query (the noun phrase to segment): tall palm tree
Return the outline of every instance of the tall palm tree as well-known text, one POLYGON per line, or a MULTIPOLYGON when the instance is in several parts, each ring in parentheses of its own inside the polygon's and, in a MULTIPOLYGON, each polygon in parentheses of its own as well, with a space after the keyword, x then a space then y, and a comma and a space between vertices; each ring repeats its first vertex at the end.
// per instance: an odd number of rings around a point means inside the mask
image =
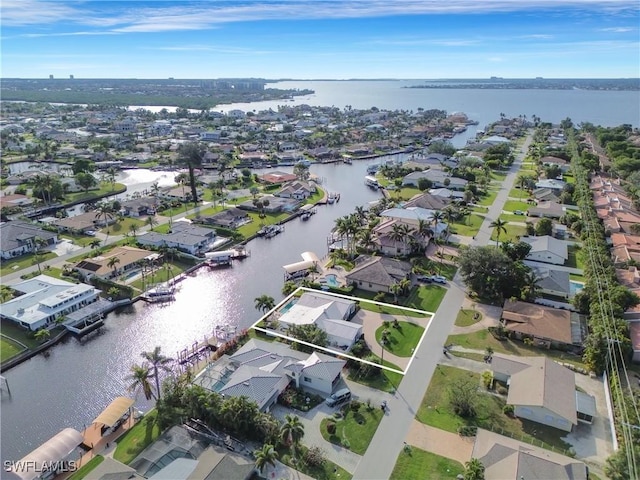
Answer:
MULTIPOLYGON (((108 222, 114 218, 115 213, 112 204, 107 202, 100 202, 97 206, 95 217, 98 220, 103 220, 108 227, 108 222)), ((107 227, 107 232, 104 243, 106 245, 109 234, 109 230, 107 227)))
POLYGON ((191 187, 191 199, 196 207, 198 203, 196 184, 195 169, 201 166, 206 150, 203 145, 197 142, 190 142, 181 145, 178 150, 178 158, 181 163, 187 166, 188 170, 190 187, 191 187))
POLYGON ((285 423, 281 426, 280 437, 283 442, 291 447, 293 453, 304 435, 304 425, 300 421, 299 417, 288 413, 285 417, 285 423))
POLYGON ((500 246, 499 245, 499 240, 501 233, 505 233, 506 235, 506 228, 507 222, 502 220, 499 218, 494 221, 490 223, 490 226, 496 229, 496 247, 500 246))
POLYGON ((155 378, 157 398, 161 398, 161 390, 159 377, 160 375, 160 371, 169 372, 172 370, 169 366, 173 361, 173 359, 161 354, 161 346, 156 346, 153 351, 147 352, 142 352, 141 356, 147 361, 153 370, 153 374, 151 376, 155 378))
POLYGON ((114 256, 110 258, 107 264, 108 267, 112 269, 113 273, 115 273, 117 265, 120 263, 120 258, 116 256, 114 256))
POLYGON ((399 283, 395 282, 389 287, 389 291, 393 294, 394 298, 394 303, 398 303, 398 297, 401 291, 402 291, 402 287, 399 283))
POLYGON ((39 273, 42 274, 41 268, 42 250, 47 244, 45 240, 39 237, 34 237, 34 259, 37 264, 39 273))
POLYGON ((146 225, 149 226, 150 229, 153 229, 157 224, 158 226, 158 222, 155 215, 149 215, 146 220, 146 225))
POLYGON ((134 238, 134 239, 137 238, 138 227, 137 224, 131 224, 129 228, 129 230, 134 238))
POLYGON ((530 269, 525 275, 524 280, 524 284, 522 290, 522 299, 529 302, 533 302, 538 296, 540 292, 541 288, 539 285, 539 280, 535 273, 530 269))
POLYGON ((127 376, 126 380, 131 382, 127 389, 131 392, 135 392, 142 390, 146 399, 150 400, 154 398, 152 386, 150 382, 151 374, 150 369, 146 363, 141 365, 132 365, 130 375, 127 376))
POLYGON ((271 444, 264 444, 262 449, 254 451, 255 461, 255 466, 262 475, 264 469, 268 466, 275 467, 275 462, 278 458, 278 453, 271 444))
POLYGON ((261 296, 254 299, 256 309, 265 313, 270 310, 274 308, 275 304, 275 300, 271 297, 265 294, 261 295, 261 296))
POLYGON ((368 228, 359 231, 358 235, 358 239, 362 248, 368 251, 375 249, 377 245, 373 236, 372 230, 368 228))

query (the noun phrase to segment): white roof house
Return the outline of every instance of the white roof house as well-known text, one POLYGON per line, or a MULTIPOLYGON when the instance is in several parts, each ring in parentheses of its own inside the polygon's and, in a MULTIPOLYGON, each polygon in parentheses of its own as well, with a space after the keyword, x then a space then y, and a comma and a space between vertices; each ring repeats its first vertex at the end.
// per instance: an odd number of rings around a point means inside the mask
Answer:
POLYGON ((567 243, 547 235, 546 236, 532 237, 522 237, 521 241, 531 245, 531 250, 525 259, 532 261, 554 264, 559 265, 563 265, 568 259, 568 252, 567 243))
POLYGON ((446 231, 447 227, 447 224, 443 222, 439 222, 435 228, 433 226, 433 215, 436 210, 417 207, 398 208, 396 207, 385 210, 379 214, 380 216, 399 220, 416 226, 420 220, 422 220, 429 223, 430 227, 435 230, 434 234, 439 235, 446 231))
POLYGON ((45 275, 40 275, 12 286, 12 288, 25 294, 2 304, 0 316, 13 321, 26 328, 33 331, 53 323, 59 317, 79 309, 97 300, 101 291, 92 286, 84 284, 76 284, 45 275))
POLYGON ((330 345, 349 349, 362 334, 362 326, 347 321, 355 311, 356 302, 330 295, 312 292, 306 292, 291 307, 278 318, 278 322, 286 327, 293 325, 308 325, 313 324, 326 332, 330 345))

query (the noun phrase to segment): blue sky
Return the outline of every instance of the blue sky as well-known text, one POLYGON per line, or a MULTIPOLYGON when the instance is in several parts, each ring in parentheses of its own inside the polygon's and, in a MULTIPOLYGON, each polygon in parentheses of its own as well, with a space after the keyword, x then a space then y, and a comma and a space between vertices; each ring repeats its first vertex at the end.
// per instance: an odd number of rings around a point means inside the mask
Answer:
POLYGON ((637 0, 283 0, 139 1, 1 0, 1 76, 31 78, 54 77, 99 78, 204 78, 239 77, 286 78, 485 78, 491 76, 514 78, 548 77, 597 78, 640 77, 640 10, 637 0))

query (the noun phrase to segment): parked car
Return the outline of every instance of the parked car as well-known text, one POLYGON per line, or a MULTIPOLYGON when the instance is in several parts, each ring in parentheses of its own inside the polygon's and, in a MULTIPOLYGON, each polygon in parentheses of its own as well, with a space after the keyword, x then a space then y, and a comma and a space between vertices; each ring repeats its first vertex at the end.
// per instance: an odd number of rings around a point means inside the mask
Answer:
POLYGON ((520 210, 515 210, 514 213, 516 215, 524 215, 524 212, 520 210))
POLYGON ((326 405, 330 407, 336 406, 350 399, 352 394, 348 388, 344 388, 334 393, 325 400, 326 405))
POLYGON ((418 282, 427 283, 431 283, 432 281, 432 280, 431 276, 419 275, 415 278, 418 282))
POLYGON ((95 237, 96 235, 96 231, 92 230, 88 230, 83 233, 88 236, 95 237))
POLYGON ((432 282, 443 284, 445 284, 447 283, 447 279, 443 276, 439 275, 433 275, 431 278, 432 282))

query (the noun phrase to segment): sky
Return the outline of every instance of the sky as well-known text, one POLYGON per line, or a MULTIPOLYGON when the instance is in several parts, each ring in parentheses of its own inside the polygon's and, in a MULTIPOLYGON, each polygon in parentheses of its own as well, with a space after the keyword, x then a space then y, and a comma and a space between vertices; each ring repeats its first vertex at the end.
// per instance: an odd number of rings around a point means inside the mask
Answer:
POLYGON ((636 0, 213 0, 206 1, 0 0, 1 47, 0 76, 7 78, 69 78, 189 78, 257 77, 270 79, 425 78, 484 78, 495 76, 510 78, 640 78, 640 3, 636 0))

